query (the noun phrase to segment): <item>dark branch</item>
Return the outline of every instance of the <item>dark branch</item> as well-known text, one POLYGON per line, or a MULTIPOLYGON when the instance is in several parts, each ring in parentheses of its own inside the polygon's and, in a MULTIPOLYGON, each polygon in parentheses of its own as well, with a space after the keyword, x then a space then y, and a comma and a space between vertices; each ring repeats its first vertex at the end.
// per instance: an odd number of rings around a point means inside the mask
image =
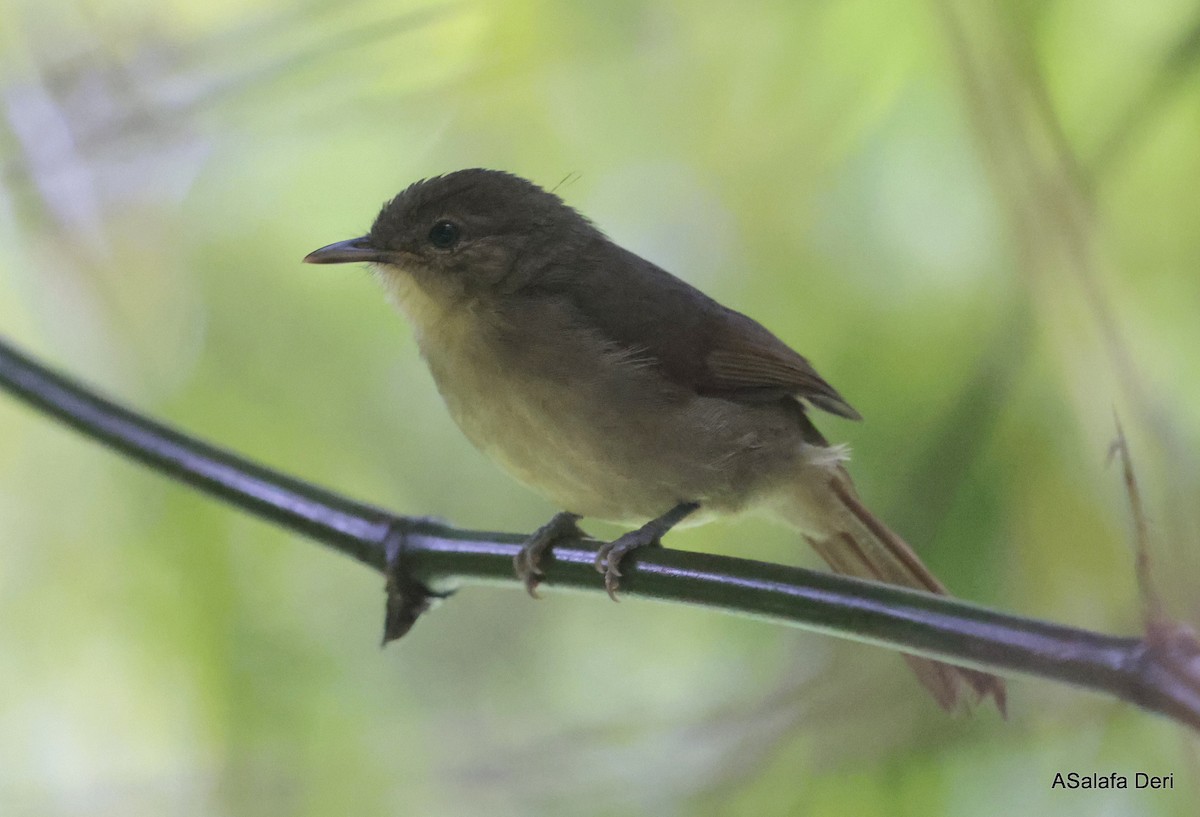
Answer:
MULTIPOLYGON (((1117 637, 1002 613, 939 596, 797 568, 728 557, 657 548, 642 550, 623 564, 622 590, 626 595, 693 604, 766 619, 990 671, 1017 672, 1047 678, 1106 693, 1200 729, 1200 648, 1194 635, 1180 625, 1159 623, 1145 639, 1117 637)), ((0 340, 0 386, 39 410, 149 466, 246 510, 317 540, 389 575, 393 598, 406 597, 401 609, 389 611, 389 627, 404 631, 423 610, 428 596, 451 592, 461 584, 500 581, 520 587, 512 563, 524 536, 459 530, 433 521, 397 516, 267 469, 134 413, 49 370, 0 340)), ((557 547, 544 562, 545 585, 603 592, 602 578, 593 568, 596 542, 557 547)))

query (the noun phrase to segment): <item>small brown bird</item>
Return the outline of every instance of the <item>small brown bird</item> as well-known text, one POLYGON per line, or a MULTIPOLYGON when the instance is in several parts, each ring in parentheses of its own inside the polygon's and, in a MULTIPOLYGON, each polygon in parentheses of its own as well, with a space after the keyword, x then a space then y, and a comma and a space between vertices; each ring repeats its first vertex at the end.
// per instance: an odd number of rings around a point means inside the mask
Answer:
MULTIPOLYGON (((758 507, 768 509, 796 528, 838 573, 944 594, 946 590, 904 542, 860 503, 844 465, 845 450, 829 444, 807 416, 810 407, 855 420, 860 416, 804 359, 757 322, 716 302, 685 282, 615 244, 559 197, 520 177, 497 171, 471 168, 415 183, 385 205, 367 235, 323 247, 304 258, 309 263, 370 262, 395 305, 407 316, 442 396, 456 422, 472 442, 520 480, 564 509, 528 540, 514 566, 531 593, 536 593, 541 555, 557 541, 582 535, 575 522, 586 515, 636 527, 600 549, 596 563, 615 599, 624 554, 655 543, 673 526, 758 507)), ((905 656, 922 683, 945 709, 990 695, 1003 711, 1006 691, 1000 678, 914 656, 905 656)))

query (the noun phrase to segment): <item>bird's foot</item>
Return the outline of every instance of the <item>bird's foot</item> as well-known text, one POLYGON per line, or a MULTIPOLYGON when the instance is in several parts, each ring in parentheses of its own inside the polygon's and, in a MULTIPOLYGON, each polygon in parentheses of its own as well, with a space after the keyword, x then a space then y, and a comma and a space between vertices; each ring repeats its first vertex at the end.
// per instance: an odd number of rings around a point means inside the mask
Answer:
POLYGON ((647 531, 648 525, 625 534, 613 541, 602 545, 598 551, 595 560, 595 569, 604 576, 605 588, 612 601, 619 601, 617 594, 622 573, 618 570, 622 559, 631 551, 647 547, 661 546, 661 534, 655 531, 647 531))
POLYGON ((661 537, 679 522, 698 508, 700 503, 686 502, 676 506, 666 513, 635 530, 625 534, 613 541, 601 546, 597 553, 594 564, 597 571, 604 575, 605 590, 613 601, 619 601, 617 594, 622 574, 619 569, 620 562, 629 552, 646 547, 661 546, 661 537))
POLYGON ((577 525, 580 515, 568 512, 560 512, 528 538, 514 558, 514 569, 517 576, 524 584, 529 594, 535 598, 539 598, 537 588, 545 574, 540 569, 540 562, 545 553, 562 540, 583 539, 586 535, 577 525))

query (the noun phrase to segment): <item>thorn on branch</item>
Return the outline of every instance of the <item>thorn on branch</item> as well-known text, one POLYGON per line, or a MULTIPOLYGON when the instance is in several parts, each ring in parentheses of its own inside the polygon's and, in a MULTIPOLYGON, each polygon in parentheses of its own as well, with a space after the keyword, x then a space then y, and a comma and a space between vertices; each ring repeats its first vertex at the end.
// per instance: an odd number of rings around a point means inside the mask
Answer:
POLYGON ((407 543, 411 530, 411 520, 397 518, 392 521, 382 542, 386 563, 385 573, 386 579, 385 589, 386 595, 384 631, 381 647, 407 634, 419 617, 430 609, 435 601, 448 597, 451 593, 436 593, 413 577, 407 558, 407 543))

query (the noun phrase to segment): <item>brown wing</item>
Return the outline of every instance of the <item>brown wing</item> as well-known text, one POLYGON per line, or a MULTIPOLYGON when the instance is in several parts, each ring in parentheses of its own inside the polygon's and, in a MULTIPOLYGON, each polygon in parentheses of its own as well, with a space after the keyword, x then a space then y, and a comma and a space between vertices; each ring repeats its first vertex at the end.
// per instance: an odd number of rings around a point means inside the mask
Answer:
POLYGON ((749 402, 772 401, 791 395, 824 410, 856 421, 860 416, 814 369, 809 362, 752 319, 719 304, 690 285, 636 255, 603 239, 580 253, 576 264, 545 270, 530 288, 569 300, 581 318, 603 336, 637 355, 654 361, 667 377, 702 394, 749 402))
POLYGON ((837 391, 818 374, 809 362, 752 319, 724 308, 724 315, 713 317, 714 326, 704 359, 705 366, 696 387, 701 393, 724 394, 737 398, 753 399, 756 393, 768 398, 785 394, 803 399, 824 410, 857 421, 862 417, 837 391))

